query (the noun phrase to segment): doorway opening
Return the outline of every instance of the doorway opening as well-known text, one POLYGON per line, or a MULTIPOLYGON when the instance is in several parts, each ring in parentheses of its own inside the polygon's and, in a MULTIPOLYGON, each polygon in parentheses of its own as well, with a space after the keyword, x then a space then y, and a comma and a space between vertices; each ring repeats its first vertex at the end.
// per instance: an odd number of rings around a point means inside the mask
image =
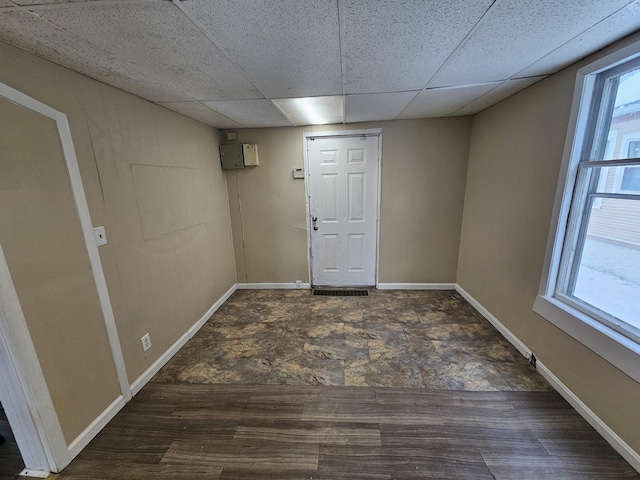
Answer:
POLYGON ((381 129, 318 133, 305 133, 305 152, 308 224, 309 261, 311 284, 315 287, 369 287, 377 285, 378 270, 379 216, 379 189, 381 157, 381 129))

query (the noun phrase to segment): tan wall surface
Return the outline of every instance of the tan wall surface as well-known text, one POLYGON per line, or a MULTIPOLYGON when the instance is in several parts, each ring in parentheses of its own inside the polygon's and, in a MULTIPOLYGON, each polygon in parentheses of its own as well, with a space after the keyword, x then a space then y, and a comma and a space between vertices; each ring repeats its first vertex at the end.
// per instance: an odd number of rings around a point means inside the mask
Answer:
POLYGON ((458 283, 522 340, 549 369, 636 451, 640 451, 640 426, 636 408, 640 401, 640 385, 531 310, 539 288, 556 188, 563 152, 577 67, 572 67, 545 80, 477 115, 473 122, 458 271, 458 283))
POLYGON ((464 118, 417 120, 291 128, 237 130, 240 142, 258 144, 260 166, 227 172, 239 281, 248 283, 308 281, 308 263, 304 180, 292 180, 291 169, 304 166, 303 145, 303 132, 312 132, 382 128, 383 141, 381 187, 380 282, 437 283, 455 281, 471 119, 464 118))
POLYGON ((113 358, 109 348, 105 326, 85 242, 76 211, 66 166, 55 122, 33 111, 13 104, 2 98, 0 104, 0 240, 20 303, 67 442, 71 442, 96 416, 120 394, 113 358))
MULTIPOLYGON (((129 380, 133 382, 195 323, 236 281, 227 189, 219 163, 218 133, 215 129, 0 43, 1 81, 65 113, 68 117, 93 224, 105 226, 109 244, 99 249, 113 307, 129 380), (146 354, 141 349, 140 336, 149 332, 153 347, 146 354)), ((89 368, 91 377, 66 380, 88 392, 86 397, 74 397, 72 391, 64 391, 55 405, 66 436, 70 440, 115 399, 89 393, 112 386, 115 371, 111 365, 89 368), (65 409, 88 412, 84 416, 73 419, 62 416, 65 409)), ((69 319, 70 328, 57 330, 48 340, 64 345, 73 330, 73 345, 56 351, 56 362, 64 365, 69 359, 94 366, 91 354, 105 347, 104 340, 91 332, 73 329, 69 319), (90 356, 85 350, 84 343, 91 345, 90 356)), ((59 377, 47 376, 47 383, 52 390, 58 387, 59 377)), ((41 148, 60 148, 47 140, 41 148)), ((32 187, 31 196, 38 197, 38 188, 32 187)))

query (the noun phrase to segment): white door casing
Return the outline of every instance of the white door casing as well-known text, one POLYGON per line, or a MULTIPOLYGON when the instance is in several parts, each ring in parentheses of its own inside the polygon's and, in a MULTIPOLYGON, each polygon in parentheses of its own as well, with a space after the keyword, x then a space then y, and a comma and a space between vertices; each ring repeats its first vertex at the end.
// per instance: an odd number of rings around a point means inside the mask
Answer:
POLYGON ((312 285, 317 286, 371 286, 376 284, 379 150, 379 130, 365 134, 352 134, 346 132, 333 136, 318 134, 306 134, 310 229, 310 262, 312 285))
POLYGON ((0 372, 0 385, 4 390, 0 393, 8 416, 26 466, 25 474, 36 476, 63 469, 97 433, 104 424, 131 398, 131 394, 110 300, 96 242, 68 121, 65 114, 5 84, 0 82, 0 97, 51 119, 56 123, 69 180, 95 283, 121 391, 121 396, 77 438, 69 444, 65 441, 38 359, 4 255, 0 245, 0 361, 8 368, 0 372))

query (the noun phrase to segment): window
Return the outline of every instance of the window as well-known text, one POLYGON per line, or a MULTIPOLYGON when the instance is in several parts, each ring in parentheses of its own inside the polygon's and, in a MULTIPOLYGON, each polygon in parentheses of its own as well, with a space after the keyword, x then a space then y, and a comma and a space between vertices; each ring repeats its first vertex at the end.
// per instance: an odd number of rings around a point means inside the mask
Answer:
POLYGON ((557 231, 552 245, 541 292, 534 307, 536 311, 606 358, 619 357, 618 352, 611 353, 611 339, 623 345, 634 354, 621 361, 629 368, 618 365, 624 371, 634 370, 633 378, 640 379, 637 365, 640 349, 640 45, 635 44, 633 54, 610 62, 602 59, 578 73, 585 81, 574 97, 575 130, 570 138, 565 161, 566 183, 557 207, 558 218, 557 231), (598 340, 600 334, 606 335, 606 340, 598 340))

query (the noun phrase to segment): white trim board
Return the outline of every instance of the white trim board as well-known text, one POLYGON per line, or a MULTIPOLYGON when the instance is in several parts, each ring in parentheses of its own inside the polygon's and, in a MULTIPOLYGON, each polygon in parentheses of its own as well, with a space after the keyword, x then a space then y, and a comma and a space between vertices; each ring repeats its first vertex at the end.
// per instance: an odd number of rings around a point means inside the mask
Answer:
POLYGON ((455 283, 380 283, 376 286, 380 290, 455 290, 457 286, 455 283))
POLYGON ((264 289, 268 290, 273 289, 310 289, 311 287, 310 283, 301 283, 299 288, 295 282, 293 283, 237 283, 237 289, 242 290, 255 290, 264 289))
POLYGON ((68 449, 72 458, 75 458, 88 444, 115 416, 125 405, 125 400, 123 396, 120 396, 115 400, 79 435, 69 444, 68 449))
MULTIPOLYGON (((535 366, 541 374, 584 419, 632 466, 636 470, 640 472, 640 455, 636 452, 622 439, 563 383, 538 359, 535 366)), ((505 326, 478 301, 459 285, 455 285, 456 290, 475 308, 511 343, 528 359, 532 352, 518 337, 505 326)))
POLYGON ((237 284, 235 284, 221 297, 215 302, 199 320, 168 349, 141 375, 132 383, 130 387, 132 395, 136 395, 151 379, 199 330, 206 322, 224 303, 237 289, 237 284))
MULTIPOLYGON (((9 318, 3 319, 15 327, 0 331, 4 344, 9 346, 5 350, 13 366, 13 375, 9 374, 2 381, 17 401, 29 406, 30 418, 24 416, 24 408, 17 407, 16 401, 10 403, 17 411, 7 414, 18 425, 19 435, 24 435, 19 445, 27 470, 42 471, 59 471, 71 461, 72 457, 65 440, 40 366, 8 268, 2 254, 3 271, 2 286, 7 294, 1 303, 9 318), (47 459, 48 465, 42 465, 42 453, 47 459)), ((65 114, 5 84, 0 81, 0 97, 54 121, 60 141, 78 218, 84 239, 111 352, 121 393, 125 401, 131 398, 123 356, 104 274, 93 232, 93 228, 69 124, 65 114)))

